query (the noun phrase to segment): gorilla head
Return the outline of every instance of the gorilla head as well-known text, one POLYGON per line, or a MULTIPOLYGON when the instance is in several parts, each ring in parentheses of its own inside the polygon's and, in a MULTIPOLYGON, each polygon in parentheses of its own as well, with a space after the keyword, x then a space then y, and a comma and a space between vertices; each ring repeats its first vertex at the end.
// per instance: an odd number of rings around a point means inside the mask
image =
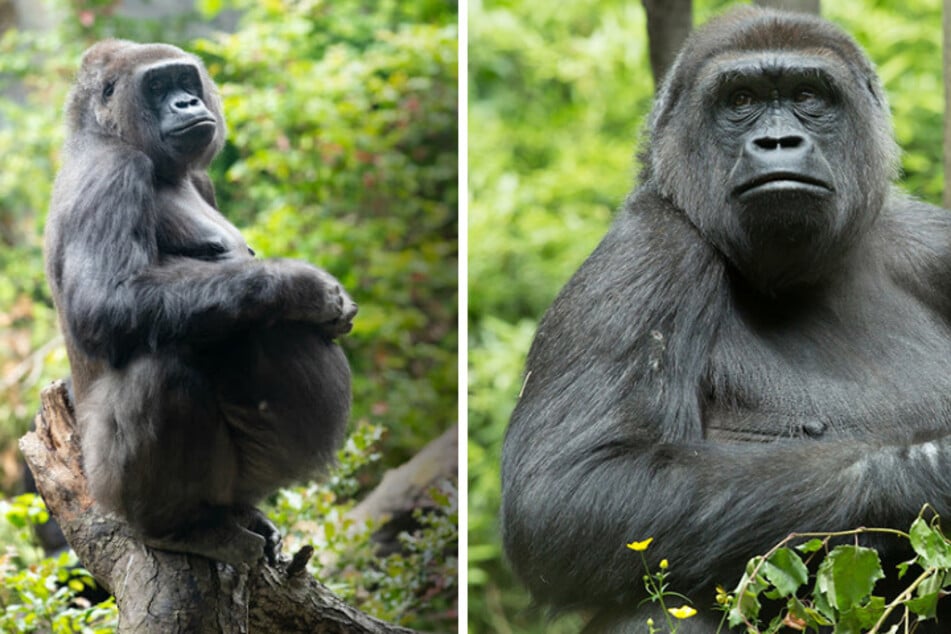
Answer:
POLYGON ((746 7, 711 22, 693 35, 679 55, 657 97, 651 123, 649 147, 645 157, 645 180, 653 178, 661 193, 683 211, 704 236, 758 289, 771 294, 826 278, 862 233, 875 221, 891 182, 896 178, 898 150, 893 138, 885 95, 869 61, 851 38, 829 23, 807 15, 767 13, 746 7), (701 170, 684 169, 684 165, 705 167, 701 170))
POLYGON ((225 143, 226 130, 217 91, 199 59, 173 46, 162 44, 140 44, 119 40, 107 40, 88 49, 84 56, 75 86, 67 104, 67 119, 70 130, 98 131, 105 136, 120 139, 132 147, 143 150, 155 165, 157 178, 169 181, 177 180, 189 168, 205 168, 225 143))

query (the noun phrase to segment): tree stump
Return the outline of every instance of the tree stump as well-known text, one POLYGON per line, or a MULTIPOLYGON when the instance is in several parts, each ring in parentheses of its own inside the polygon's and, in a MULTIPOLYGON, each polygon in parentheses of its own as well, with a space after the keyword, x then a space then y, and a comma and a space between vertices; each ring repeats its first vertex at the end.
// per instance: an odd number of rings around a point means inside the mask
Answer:
POLYGON ((387 624, 350 607, 305 571, 313 549, 307 546, 291 558, 281 557, 274 567, 263 560, 255 565, 231 566, 198 556, 154 550, 143 545, 119 518, 99 512, 88 492, 73 409, 63 380, 44 388, 34 430, 21 438, 19 446, 35 478, 37 488, 82 563, 103 587, 115 595, 119 613, 119 632, 153 633, 194 632, 246 633, 251 632, 352 633, 409 634, 412 630, 387 624))

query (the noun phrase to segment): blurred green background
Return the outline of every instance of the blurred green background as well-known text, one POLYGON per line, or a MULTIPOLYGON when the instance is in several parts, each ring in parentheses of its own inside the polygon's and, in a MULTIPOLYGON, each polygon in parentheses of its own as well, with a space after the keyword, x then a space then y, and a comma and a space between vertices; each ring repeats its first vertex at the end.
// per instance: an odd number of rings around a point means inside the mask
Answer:
MULTIPOLYGON (((427 539, 406 547, 407 559, 374 560, 368 533, 355 538, 345 515, 350 506, 377 483, 384 469, 399 465, 456 423, 458 416, 458 161, 458 19, 456 3, 443 0, 198 0, 194 10, 164 20, 134 19, 123 14, 118 0, 49 0, 34 9, 46 15, 46 31, 8 29, 0 35, 0 476, 0 499, 19 490, 21 471, 15 440, 26 431, 38 405, 38 391, 51 380, 69 374, 43 271, 41 245, 47 205, 63 139, 62 107, 84 48, 104 37, 168 41, 200 55, 220 89, 229 130, 228 143, 210 169, 223 213, 241 229, 259 257, 284 256, 305 259, 336 275, 361 307, 352 332, 341 340, 353 368, 353 427, 360 430, 326 489, 302 488, 271 501, 271 511, 285 529, 318 542, 320 565, 336 570, 330 579, 344 598, 372 614, 427 630, 455 630, 456 567, 454 489, 434 496, 446 522, 430 528, 427 539), (226 11, 240 16, 232 33, 218 33, 210 22, 226 11), (310 530, 293 529, 309 521, 310 530)), ((63 568, 42 568, 23 524, 38 513, 30 501, 0 501, 0 631, 62 630, 55 615, 67 602, 50 598, 63 568)))
MULTIPOLYGON (((519 390, 523 363, 537 322, 555 295, 603 235, 638 172, 634 154, 640 130, 651 104, 653 85, 648 61, 645 16, 640 3, 633 0, 579 0, 568 3, 541 3, 524 0, 470 0, 469 6, 468 223, 469 360, 468 481, 469 633, 577 632, 579 620, 571 616, 549 622, 530 602, 503 562, 498 537, 499 453, 507 421, 519 390)), ((890 98, 899 143, 903 149, 903 188, 939 205, 943 186, 941 146, 944 104, 941 73, 941 2, 937 0, 822 0, 822 15, 845 27, 865 47, 877 67, 890 98)), ((735 3, 721 0, 693 0, 695 25, 735 3)))

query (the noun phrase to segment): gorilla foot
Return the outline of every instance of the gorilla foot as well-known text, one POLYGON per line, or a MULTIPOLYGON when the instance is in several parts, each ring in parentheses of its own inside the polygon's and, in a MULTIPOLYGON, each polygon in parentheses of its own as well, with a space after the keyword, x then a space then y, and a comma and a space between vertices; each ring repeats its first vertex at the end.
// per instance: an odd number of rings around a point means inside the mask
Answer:
MULTIPOLYGON (((254 564, 267 554, 269 562, 275 556, 280 543, 279 535, 275 546, 274 537, 266 537, 254 530, 250 530, 232 521, 210 526, 194 527, 186 531, 180 531, 174 536, 155 537, 151 536, 142 536, 143 543, 152 548, 173 552, 199 555, 236 566, 240 564, 254 564)), ((273 527, 262 515, 263 521, 273 527)))
POLYGON ((270 566, 276 565, 282 544, 282 536, 275 524, 268 519, 264 513, 253 507, 248 507, 239 511, 239 523, 255 534, 265 539, 264 554, 270 566))

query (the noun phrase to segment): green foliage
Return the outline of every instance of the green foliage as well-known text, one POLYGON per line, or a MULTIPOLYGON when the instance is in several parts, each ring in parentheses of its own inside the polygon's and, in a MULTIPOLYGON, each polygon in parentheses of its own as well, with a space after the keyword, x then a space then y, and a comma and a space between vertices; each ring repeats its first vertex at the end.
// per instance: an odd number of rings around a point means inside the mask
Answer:
POLYGON ((944 187, 942 165, 941 140, 943 136, 944 106, 942 79, 941 16, 942 3, 938 0, 911 0, 907 2, 870 2, 866 0, 845 0, 822 3, 823 15, 839 24, 855 37, 874 61, 889 98, 897 138, 902 150, 902 188, 935 204, 940 204, 944 187))
MULTIPOLYGON (((577 621, 551 623, 539 611, 529 609, 529 600, 503 562, 498 538, 499 452, 507 421, 519 391, 524 360, 537 320, 607 229, 613 214, 633 185, 637 167, 634 156, 638 135, 653 95, 644 15, 640 3, 615 0, 544 4, 518 0, 474 0, 469 3, 469 384, 469 563, 470 597, 469 630, 473 632, 577 632, 577 621)), ((941 151, 943 104, 941 83, 940 6, 938 0, 887 1, 845 0, 822 3, 823 14, 854 34, 878 66, 894 113, 896 134, 903 149, 903 187, 933 203, 939 203, 943 186, 941 151)), ((694 2, 695 22, 704 21, 735 2, 709 0, 694 2)))
POLYGON ((0 627, 3 632, 51 632, 55 634, 103 634, 115 631, 117 616, 114 599, 95 605, 90 605, 77 594, 87 587, 92 587, 96 584, 90 575, 82 569, 77 567, 79 563, 72 552, 64 552, 56 557, 45 559, 27 568, 18 568, 5 558, 0 557, 0 627))
POLYGON ((822 628, 832 627, 839 634, 875 633, 889 631, 912 631, 917 620, 934 619, 938 599, 951 589, 951 543, 941 531, 938 517, 925 520, 926 508, 912 525, 907 534, 891 529, 859 529, 836 533, 792 534, 766 555, 751 559, 744 575, 732 594, 721 593, 717 599, 728 615, 728 625, 754 634, 782 632, 787 625, 795 624, 799 630, 817 632, 822 628), (908 540, 916 556, 892 570, 883 571, 877 550, 858 545, 840 543, 843 537, 853 537, 865 533, 882 533, 908 540), (876 583, 888 576, 892 581, 903 580, 906 587, 895 596, 876 595, 876 583), (786 545, 800 541, 805 537, 813 538, 793 549, 786 545), (762 612, 772 615, 768 623, 762 623, 762 612), (918 571, 918 575, 908 579, 908 571, 918 571))
POLYGON ((81 566, 71 550, 46 559, 33 539, 35 526, 46 522, 50 518, 41 498, 33 494, 23 494, 10 501, 0 501, 0 512, 4 518, 0 525, 0 533, 8 536, 5 553, 0 555, 0 632, 37 632, 97 634, 115 631, 117 615, 113 599, 93 606, 80 594, 86 589, 95 587, 95 581, 81 566))
MULTIPOLYGON (((918 622, 935 618, 937 601, 951 590, 951 543, 941 530, 939 517, 924 518, 931 511, 926 506, 906 534, 894 529, 864 528, 832 533, 791 534, 767 553, 749 560, 744 574, 731 594, 717 587, 716 602, 725 615, 716 631, 744 631, 750 634, 776 634, 790 630, 815 632, 831 631, 837 634, 877 634, 887 632, 914 631, 918 622), (916 555, 893 570, 883 571, 877 550, 852 543, 843 543, 843 539, 878 533, 907 541, 916 555), (893 597, 876 594, 877 582, 888 577, 893 584, 903 579, 906 586, 893 597), (909 570, 920 571, 916 578, 908 579, 909 570)), ((658 603, 666 622, 660 628, 651 617, 644 620, 649 633, 677 633, 680 620, 693 617, 697 610, 685 604, 679 608, 667 607, 673 597, 686 599, 671 589, 667 581, 670 565, 666 559, 660 561, 658 572, 643 575, 648 601, 658 603)), ((639 554, 644 571, 648 569, 644 554, 653 539, 630 543, 626 546, 639 554)))
POLYGON ((357 522, 348 514, 354 505, 353 493, 359 489, 359 474, 382 457, 377 450, 383 430, 378 426, 360 425, 338 453, 338 465, 328 482, 281 490, 275 497, 268 514, 285 536, 285 550, 291 552, 306 544, 313 545, 318 556, 310 562, 310 569, 318 579, 351 605, 385 620, 424 631, 441 631, 451 629, 456 619, 455 606, 458 572, 457 542, 458 532, 458 507, 455 487, 450 482, 428 493, 433 507, 429 511, 417 510, 414 517, 419 528, 399 535, 401 551, 381 557, 372 536, 380 526, 376 521, 357 522))

